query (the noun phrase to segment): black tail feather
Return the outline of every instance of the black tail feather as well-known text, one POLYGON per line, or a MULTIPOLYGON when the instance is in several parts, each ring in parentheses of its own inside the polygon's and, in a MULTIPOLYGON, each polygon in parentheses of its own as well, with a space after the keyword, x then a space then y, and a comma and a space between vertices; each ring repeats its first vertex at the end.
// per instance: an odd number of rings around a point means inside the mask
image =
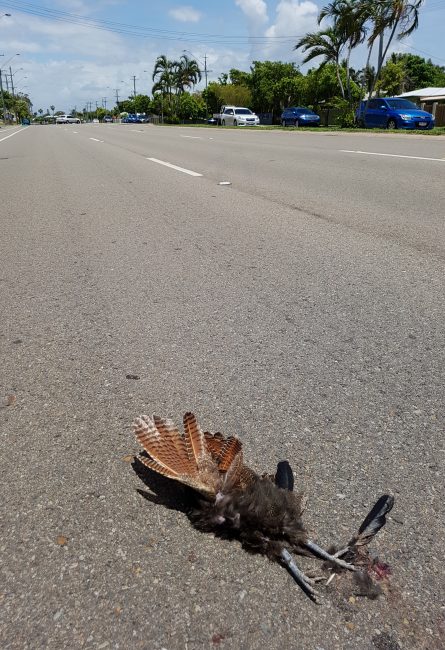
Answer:
POLYGON ((293 491, 294 487, 294 477, 292 469, 288 461, 284 460, 277 463, 277 469, 275 477, 275 483, 277 487, 290 491, 293 491))
POLYGON ((362 546, 368 544, 370 541, 386 523, 386 516, 391 510, 394 504, 394 497, 390 494, 381 496, 365 518, 358 531, 357 535, 352 538, 348 545, 351 546, 362 546))

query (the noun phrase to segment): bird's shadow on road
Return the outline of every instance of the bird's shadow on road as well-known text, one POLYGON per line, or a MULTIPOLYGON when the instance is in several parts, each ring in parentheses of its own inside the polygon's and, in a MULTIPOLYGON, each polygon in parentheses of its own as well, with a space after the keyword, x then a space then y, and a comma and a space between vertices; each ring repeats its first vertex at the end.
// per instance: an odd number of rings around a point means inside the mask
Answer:
POLYGON ((136 457, 131 465, 133 470, 143 484, 149 488, 150 492, 141 489, 137 489, 138 493, 149 502, 189 515, 190 511, 196 506, 196 495, 191 489, 159 474, 151 470, 144 465, 136 457))

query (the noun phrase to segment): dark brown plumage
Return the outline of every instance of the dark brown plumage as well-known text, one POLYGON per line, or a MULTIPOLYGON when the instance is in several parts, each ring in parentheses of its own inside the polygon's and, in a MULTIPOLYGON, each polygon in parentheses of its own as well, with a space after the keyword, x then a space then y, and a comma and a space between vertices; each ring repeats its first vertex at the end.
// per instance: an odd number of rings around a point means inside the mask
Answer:
POLYGON ((200 530, 238 538, 245 549, 251 552, 259 552, 284 565, 302 588, 312 599, 316 600, 314 582, 297 567, 290 553, 315 556, 328 562, 332 566, 353 571, 357 568, 351 562, 356 556, 356 549, 365 546, 386 521, 384 516, 392 506, 392 497, 382 497, 376 505, 345 549, 335 554, 329 554, 308 538, 302 519, 303 509, 303 495, 293 492, 294 480, 292 470, 287 461, 281 461, 274 476, 266 475, 260 476, 243 463, 242 444, 238 438, 231 436, 226 438, 220 433, 203 432, 193 414, 188 412, 184 416, 184 433, 180 432, 171 420, 155 416, 151 419, 144 415, 134 421, 135 436, 149 457, 139 456, 139 461, 155 472, 188 486, 198 493, 197 507, 190 513, 191 522, 200 530))

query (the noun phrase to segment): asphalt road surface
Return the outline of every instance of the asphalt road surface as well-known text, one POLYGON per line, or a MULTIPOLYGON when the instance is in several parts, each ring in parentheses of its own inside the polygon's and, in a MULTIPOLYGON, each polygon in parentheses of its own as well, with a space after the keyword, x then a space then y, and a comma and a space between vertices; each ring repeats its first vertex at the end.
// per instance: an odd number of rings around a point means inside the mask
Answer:
MULTIPOLYGON (((112 648, 158 650, 240 649, 359 650, 439 649, 445 647, 444 492, 445 139, 417 136, 234 130, 120 125, 74 125, 0 129, 1 218, 0 255, 0 424, 1 428, 0 647, 6 649, 112 648), (150 477, 137 475, 130 461, 138 450, 129 425, 138 413, 155 413, 180 421, 185 410, 194 410, 205 429, 240 435, 248 463, 259 472, 273 470, 278 460, 288 458, 295 470, 297 486, 309 496, 305 522, 321 545, 345 543, 379 495, 391 491, 397 501, 386 526, 370 549, 391 567, 391 576, 377 600, 362 597, 350 576, 338 576, 327 586, 320 585, 322 606, 308 600, 283 568, 259 556, 247 555, 238 544, 194 531, 173 492, 150 490, 150 477)), ((308 572, 319 564, 303 557, 298 564, 308 572)))

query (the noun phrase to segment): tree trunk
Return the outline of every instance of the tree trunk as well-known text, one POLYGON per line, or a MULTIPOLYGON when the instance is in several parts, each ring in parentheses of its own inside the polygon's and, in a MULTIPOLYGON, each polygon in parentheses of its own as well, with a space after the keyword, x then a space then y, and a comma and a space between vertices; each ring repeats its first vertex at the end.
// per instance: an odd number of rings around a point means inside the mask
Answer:
POLYGON ((375 77, 374 77, 364 111, 364 115, 366 115, 370 98, 371 98, 376 86, 376 84, 379 79, 381 71, 389 46, 393 39, 397 28, 399 23, 399 18, 395 22, 392 30, 386 45, 381 56, 380 55, 380 45, 383 50, 383 38, 379 44, 379 59, 375 77))
POLYGON ((338 61, 336 61, 336 72, 338 81, 343 99, 345 99, 345 92, 341 78, 340 71, 340 67, 338 61))

